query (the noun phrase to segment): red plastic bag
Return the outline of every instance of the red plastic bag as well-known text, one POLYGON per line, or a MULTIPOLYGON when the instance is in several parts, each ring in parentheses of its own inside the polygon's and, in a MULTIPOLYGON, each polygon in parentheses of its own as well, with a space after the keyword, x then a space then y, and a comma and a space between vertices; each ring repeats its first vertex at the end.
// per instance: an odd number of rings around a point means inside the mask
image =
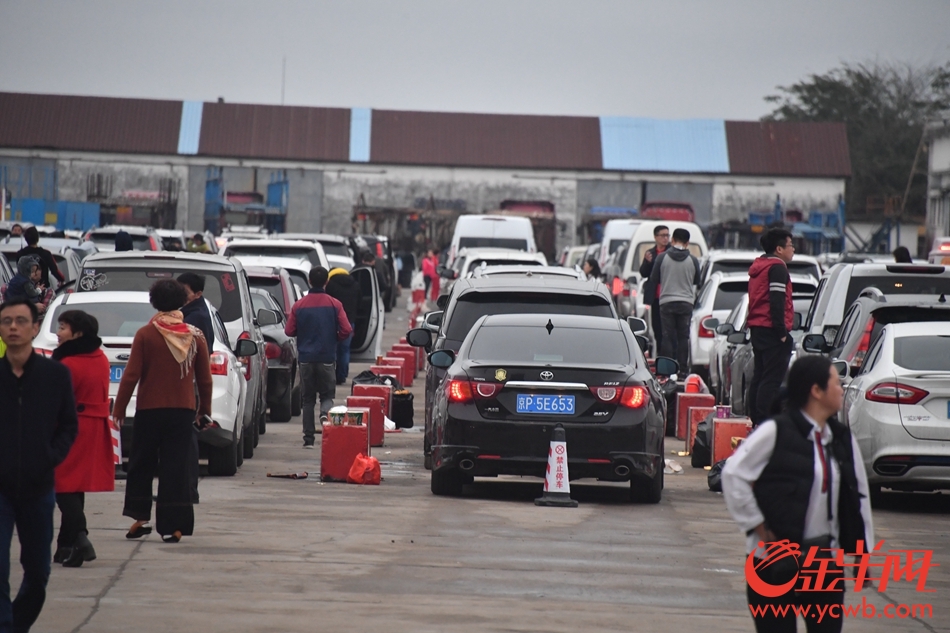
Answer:
POLYGON ((347 477, 347 482, 356 484, 369 485, 379 485, 381 480, 381 469, 378 460, 374 457, 368 457, 361 453, 355 458, 347 477))

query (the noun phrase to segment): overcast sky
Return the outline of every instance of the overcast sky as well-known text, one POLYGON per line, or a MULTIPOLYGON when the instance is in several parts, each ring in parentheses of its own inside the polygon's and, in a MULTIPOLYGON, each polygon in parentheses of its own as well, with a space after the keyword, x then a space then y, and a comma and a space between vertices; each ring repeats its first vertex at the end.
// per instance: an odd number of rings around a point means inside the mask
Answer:
POLYGON ((216 2, 196 0, 0 0, 0 90, 6 91, 198 100, 280 104, 282 58, 287 55, 285 104, 450 111, 700 118, 756 119, 770 110, 763 97, 812 73, 822 73, 845 62, 873 60, 925 64, 950 62, 950 0, 660 0, 656 1, 396 0, 224 0, 216 2))

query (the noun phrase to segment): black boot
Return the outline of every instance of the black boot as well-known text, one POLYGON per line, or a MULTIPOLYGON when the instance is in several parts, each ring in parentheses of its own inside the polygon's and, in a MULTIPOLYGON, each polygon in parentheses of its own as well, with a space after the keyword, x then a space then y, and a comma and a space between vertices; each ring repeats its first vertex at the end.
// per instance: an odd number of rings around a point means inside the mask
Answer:
POLYGON ((95 560, 97 556, 95 551, 85 532, 81 532, 77 540, 68 557, 63 562, 63 567, 81 567, 83 562, 95 560))
POLYGON ((56 551, 53 557, 53 562, 59 564, 63 563, 69 556, 72 550, 72 547, 59 546, 56 551))

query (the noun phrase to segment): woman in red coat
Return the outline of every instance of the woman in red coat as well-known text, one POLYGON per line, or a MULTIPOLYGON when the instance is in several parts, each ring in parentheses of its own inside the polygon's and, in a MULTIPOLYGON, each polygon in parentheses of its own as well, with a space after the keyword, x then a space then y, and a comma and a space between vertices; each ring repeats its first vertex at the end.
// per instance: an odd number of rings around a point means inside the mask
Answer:
POLYGON ((52 357, 70 368, 79 422, 78 434, 66 459, 55 470, 56 502, 62 513, 62 520, 54 561, 69 567, 77 567, 97 557, 89 538, 84 509, 84 492, 114 491, 114 454, 112 444, 109 402, 110 364, 101 347, 98 322, 94 317, 80 310, 67 310, 58 317, 58 333, 59 344, 52 357))

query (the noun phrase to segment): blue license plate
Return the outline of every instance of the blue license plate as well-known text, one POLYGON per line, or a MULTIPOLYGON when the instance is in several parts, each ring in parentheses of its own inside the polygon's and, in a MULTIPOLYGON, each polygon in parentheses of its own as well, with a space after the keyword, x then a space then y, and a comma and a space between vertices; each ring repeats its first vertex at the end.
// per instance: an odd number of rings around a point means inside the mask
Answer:
POLYGON ((575 396, 569 395, 546 395, 518 394, 516 412, 518 413, 571 415, 575 413, 575 396))
POLYGON ((120 382, 125 369, 125 365, 110 365, 110 382, 117 383, 115 382, 120 382))

